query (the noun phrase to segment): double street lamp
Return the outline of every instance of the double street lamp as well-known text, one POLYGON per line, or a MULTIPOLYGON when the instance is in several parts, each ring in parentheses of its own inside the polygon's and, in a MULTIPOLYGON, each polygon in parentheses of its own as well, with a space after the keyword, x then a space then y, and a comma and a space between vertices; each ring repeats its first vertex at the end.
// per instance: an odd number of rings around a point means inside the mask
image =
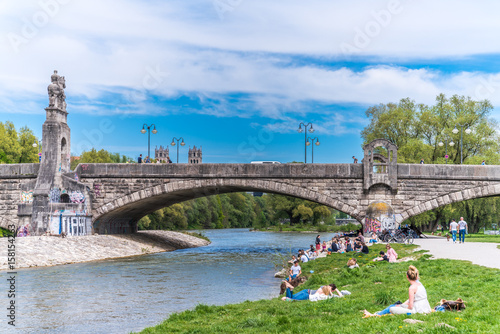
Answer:
POLYGON ((319 146, 320 144, 319 139, 316 137, 312 138, 308 137, 307 139, 306 146, 310 146, 312 144, 314 144, 310 147, 312 148, 312 163, 314 163, 314 145, 319 146))
POLYGON ((143 124, 143 129, 142 127, 141 133, 144 134, 147 132, 148 132, 148 158, 151 159, 150 152, 150 132, 152 132, 154 134, 158 133, 157 132, 155 125, 156 124, 151 124, 149 127, 147 124, 143 124), (153 127, 153 130, 150 130, 151 127, 153 127), (146 129, 147 127, 147 131, 146 129))
POLYGON ((312 123, 308 123, 306 124, 302 122, 301 122, 297 131, 300 133, 304 132, 305 136, 305 143, 304 141, 305 146, 304 148, 305 154, 304 163, 307 163, 307 131, 309 131, 309 133, 313 133, 314 131, 312 123), (302 129, 302 124, 304 127, 304 129, 302 129), (309 130, 306 129, 309 127, 309 130))
POLYGON ((177 141, 177 164, 179 160, 179 146, 183 146, 185 146, 185 143, 183 137, 178 138, 174 137, 172 140, 171 144, 172 146, 176 146, 176 142, 174 141, 177 141), (180 145, 179 144, 180 139, 181 140, 182 140, 180 144, 180 145))
POLYGON ((437 145, 441 147, 445 145, 445 153, 446 165, 449 157, 447 153, 447 149, 448 145, 452 147, 455 145, 455 144, 452 139, 450 139, 447 135, 445 138, 445 142, 444 144, 441 140, 437 145), (450 140, 450 141, 448 144, 448 140, 450 140))
POLYGON ((460 126, 461 130, 460 131, 460 149, 461 157, 460 164, 462 164, 463 160, 463 127, 465 126, 467 127, 465 131, 466 134, 470 134, 471 133, 471 129, 469 128, 469 124, 466 123, 464 124, 457 123, 457 124, 453 130, 451 131, 455 134, 457 134, 459 130, 457 129, 457 125, 460 126))

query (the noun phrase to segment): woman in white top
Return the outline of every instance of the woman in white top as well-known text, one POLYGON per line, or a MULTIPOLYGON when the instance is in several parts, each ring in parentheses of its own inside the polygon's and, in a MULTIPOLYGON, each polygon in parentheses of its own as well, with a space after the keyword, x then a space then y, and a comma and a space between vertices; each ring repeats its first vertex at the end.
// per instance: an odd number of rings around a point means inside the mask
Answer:
POLYGON ((424 287, 419 281, 419 274, 417 268, 411 265, 407 272, 407 278, 410 283, 409 292, 409 299, 402 304, 396 306, 390 307, 390 314, 399 314, 428 313, 432 311, 429 303, 427 299, 427 295, 426 291, 424 287))

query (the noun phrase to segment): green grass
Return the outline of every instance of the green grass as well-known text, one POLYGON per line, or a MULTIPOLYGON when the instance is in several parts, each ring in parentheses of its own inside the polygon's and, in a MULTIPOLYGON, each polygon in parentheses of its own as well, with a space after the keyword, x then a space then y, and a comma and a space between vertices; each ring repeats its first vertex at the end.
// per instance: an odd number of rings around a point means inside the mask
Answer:
MULTIPOLYGON (((278 298, 253 302, 247 301, 239 304, 220 306, 199 305, 192 310, 174 314, 157 326, 145 329, 140 333, 332 333, 354 334, 365 333, 500 333, 498 288, 500 281, 500 270, 473 265, 468 262, 452 260, 429 260, 430 256, 423 251, 411 254, 419 260, 399 263, 375 262, 370 261, 385 246, 376 245, 370 247, 371 255, 349 254, 334 254, 325 258, 302 264, 303 272, 308 273, 313 269, 315 274, 308 274, 309 280, 296 291, 305 288, 315 288, 323 284, 334 282, 342 290, 348 290, 353 294, 342 299, 335 298, 318 302, 284 302, 278 298), (427 289, 429 302, 434 307, 441 298, 450 299, 462 298, 466 301, 467 309, 459 313, 451 312, 414 315, 410 318, 422 320, 424 324, 407 324, 403 322, 406 316, 389 316, 363 319, 360 310, 379 311, 397 300, 406 301, 409 283, 404 275, 410 263, 414 265, 420 270, 421 280, 427 289), (361 267, 350 271, 345 265, 350 256, 356 256, 361 267), (446 323, 457 328, 453 330, 434 327, 439 323, 446 323)), ((401 258, 410 255, 414 246, 393 245, 401 258)))

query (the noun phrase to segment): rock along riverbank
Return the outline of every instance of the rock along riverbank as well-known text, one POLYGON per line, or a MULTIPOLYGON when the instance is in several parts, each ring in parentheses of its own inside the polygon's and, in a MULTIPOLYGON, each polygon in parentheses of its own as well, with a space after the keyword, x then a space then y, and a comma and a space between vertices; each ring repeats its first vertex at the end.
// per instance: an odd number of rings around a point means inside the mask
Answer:
MULTIPOLYGON (((135 234, 121 235, 96 235, 61 238, 49 236, 21 237, 15 239, 16 261, 15 268, 24 268, 44 266, 50 266, 83 262, 93 261, 171 251, 178 249, 198 247, 208 245, 209 241, 179 232, 167 231, 141 231, 135 234)), ((0 270, 7 270, 7 246, 8 238, 0 238, 0 270)))

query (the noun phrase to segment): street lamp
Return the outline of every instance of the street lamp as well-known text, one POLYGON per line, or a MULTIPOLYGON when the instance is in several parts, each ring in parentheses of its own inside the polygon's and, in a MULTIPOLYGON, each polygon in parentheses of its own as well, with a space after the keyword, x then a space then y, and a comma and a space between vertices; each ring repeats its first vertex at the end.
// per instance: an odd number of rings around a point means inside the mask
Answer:
POLYGON ((148 132, 148 158, 151 159, 150 152, 150 132, 152 132, 154 134, 158 133, 157 132, 155 125, 156 124, 151 124, 149 127, 147 124, 143 124, 143 129, 142 127, 141 133, 144 134, 147 132, 148 132), (153 130, 150 130, 151 127, 153 127, 153 130), (147 127, 147 131, 146 129, 147 127))
POLYGON ((312 163, 314 163, 314 145, 319 146, 320 144, 319 139, 316 137, 312 138, 308 137, 307 139, 306 146, 310 146, 312 144, 310 143, 315 144, 311 146, 312 150, 312 163))
POLYGON ((311 133, 315 132, 314 131, 312 123, 308 123, 306 124, 302 122, 301 122, 297 131, 300 133, 304 132, 305 136, 305 143, 304 141, 305 146, 304 151, 305 149, 305 156, 304 163, 307 163, 307 131, 309 131, 311 133), (302 124, 304 127, 304 129, 302 129, 302 124), (306 129, 310 126, 309 130, 306 129))
POLYGON ((38 153, 39 163, 41 163, 41 159, 42 157, 40 149, 41 149, 40 141, 37 142, 36 138, 31 146, 35 148, 38 147, 38 153))
POLYGON ((185 146, 185 143, 183 137, 178 138, 174 137, 172 140, 171 144, 172 146, 176 146, 176 145, 175 141, 177 141, 177 164, 179 160, 179 141, 182 140, 180 144, 180 146, 185 146))
POLYGON ((444 144, 445 146, 445 153, 446 165, 448 161, 447 147, 449 146, 453 147, 455 143, 454 143, 452 139, 447 136, 445 138, 445 144, 441 141, 438 144, 438 146, 442 147, 444 144), (450 140, 449 145, 448 142, 448 140, 450 140))
POLYGON ((455 134, 459 133, 458 132, 457 125, 461 127, 460 134, 461 132, 460 139, 460 147, 461 157, 460 164, 462 164, 463 158, 463 127, 466 126, 467 126, 466 130, 465 131, 466 134, 470 134, 471 133, 471 129, 470 129, 468 124, 467 123, 463 124, 457 123, 457 124, 453 130, 451 131, 455 134))

